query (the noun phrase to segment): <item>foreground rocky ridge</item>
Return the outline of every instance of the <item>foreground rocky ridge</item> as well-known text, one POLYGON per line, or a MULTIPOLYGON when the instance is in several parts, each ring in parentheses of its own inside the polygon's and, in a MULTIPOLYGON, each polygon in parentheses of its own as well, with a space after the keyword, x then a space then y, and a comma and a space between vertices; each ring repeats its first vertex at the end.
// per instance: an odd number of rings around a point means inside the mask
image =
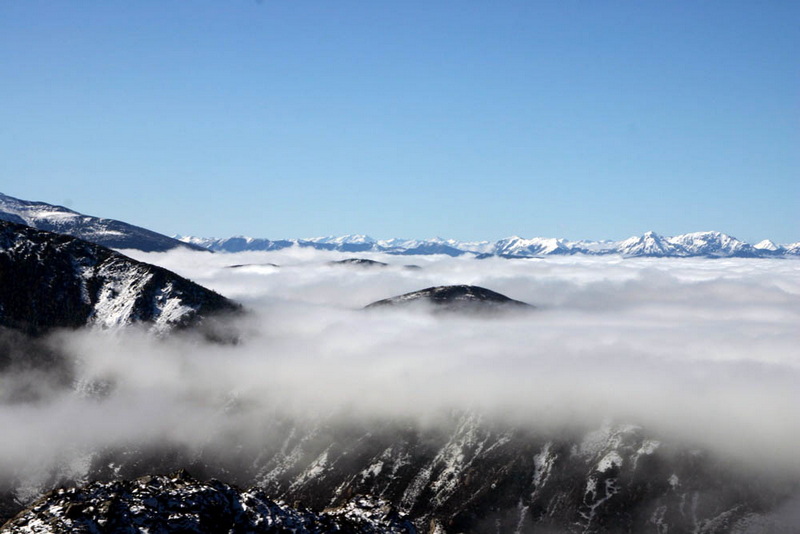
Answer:
POLYGON ((136 323, 147 323, 157 332, 190 325, 213 313, 237 311, 239 306, 224 297, 162 268, 139 262, 102 246, 68 236, 34 229, 24 225, 0 221, 0 325, 32 334, 40 334, 54 328, 75 328, 89 325, 118 326, 136 323))
POLYGON ((35 533, 39 534, 68 532, 83 533, 113 532, 118 533, 204 533, 213 532, 281 534, 318 534, 335 532, 355 534, 416 534, 413 525, 402 518, 385 502, 364 497, 354 498, 341 507, 318 513, 271 500, 260 490, 240 490, 218 481, 201 482, 182 471, 169 476, 147 476, 131 481, 97 482, 78 488, 58 489, 45 496, 3 526, 0 532, 12 534, 35 533))

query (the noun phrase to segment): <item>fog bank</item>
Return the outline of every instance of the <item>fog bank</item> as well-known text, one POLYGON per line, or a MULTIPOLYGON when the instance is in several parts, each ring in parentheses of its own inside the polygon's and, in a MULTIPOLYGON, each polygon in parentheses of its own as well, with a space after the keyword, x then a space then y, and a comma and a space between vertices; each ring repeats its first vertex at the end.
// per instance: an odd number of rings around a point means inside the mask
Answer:
POLYGON ((0 406, 0 425, 6 430, 0 449, 0 467, 15 474, 66 458, 79 473, 87 451, 129 444, 177 443, 190 448, 257 446, 276 414, 308 418, 344 412, 355 418, 412 418, 432 425, 439 414, 455 409, 473 409, 545 432, 576 426, 595 428, 606 421, 638 424, 657 437, 704 448, 759 468, 800 471, 800 417, 800 262, 783 260, 620 259, 611 257, 516 260, 366 255, 391 264, 381 269, 327 264, 352 255, 296 249, 268 253, 210 254, 181 251, 133 255, 138 259, 161 265, 243 303, 251 312, 235 324, 242 338, 238 345, 211 344, 187 333, 160 340, 136 329, 56 333, 48 341, 74 359, 77 390, 55 390, 36 402, 9 402, 0 406), (447 284, 477 284, 537 306, 535 313, 488 319, 437 316, 415 310, 361 310, 369 302, 426 287, 447 284), (414 263, 423 269, 411 270, 402 266, 414 263))

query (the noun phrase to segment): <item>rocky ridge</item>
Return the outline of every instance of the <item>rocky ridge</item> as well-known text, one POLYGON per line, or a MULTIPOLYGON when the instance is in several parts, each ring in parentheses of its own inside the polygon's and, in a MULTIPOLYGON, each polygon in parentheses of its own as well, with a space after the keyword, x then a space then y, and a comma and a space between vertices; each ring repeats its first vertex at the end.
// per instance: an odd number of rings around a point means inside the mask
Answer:
POLYGON ((384 501, 364 497, 354 498, 341 506, 320 513, 274 501, 258 489, 240 490, 216 480, 202 482, 181 471, 169 476, 159 475, 141 477, 132 481, 96 482, 77 488, 60 488, 43 497, 4 525, 0 532, 9 534, 86 533, 110 532, 119 533, 202 533, 213 532, 281 534, 317 534, 337 532, 345 534, 416 534, 413 525, 398 514, 384 501))
POLYGON ((139 323, 149 324, 154 331, 163 331, 196 323, 208 314, 237 311, 240 307, 224 297, 162 268, 139 262, 105 247, 65 235, 38 230, 23 225, 0 220, 0 325, 37 335, 53 328, 75 328, 88 325, 107 327, 139 323))

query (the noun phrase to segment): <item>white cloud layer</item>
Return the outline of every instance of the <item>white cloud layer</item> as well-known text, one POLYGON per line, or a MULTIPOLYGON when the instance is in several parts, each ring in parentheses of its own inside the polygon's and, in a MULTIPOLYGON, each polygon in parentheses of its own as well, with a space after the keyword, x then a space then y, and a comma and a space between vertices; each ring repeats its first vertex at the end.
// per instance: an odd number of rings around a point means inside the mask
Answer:
POLYGON ((292 249, 271 253, 209 254, 183 251, 131 255, 165 267, 239 301, 254 312, 238 322, 244 341, 237 346, 214 346, 189 335, 157 340, 139 331, 91 331, 58 335, 54 341, 78 359, 80 380, 107 379, 116 384, 110 396, 99 400, 68 393, 34 404, 0 405, 0 426, 5 429, 0 451, 0 466, 19 472, 69 453, 117 444, 170 442, 201 446, 259 439, 261 423, 279 411, 313 415, 344 409, 357 416, 429 418, 444 409, 476 407, 543 430, 611 420, 640 424, 655 434, 750 461, 757 467, 797 470, 800 475, 800 417, 800 262, 788 260, 748 260, 565 258, 518 260, 423 257, 367 256, 392 264, 384 269, 326 264, 349 255, 292 249), (369 302, 429 286, 461 283, 483 286, 539 307, 535 313, 489 319, 442 317, 411 310, 361 310, 369 302), (244 408, 231 416, 230 403, 244 408), (410 262, 423 269, 403 269, 410 262))

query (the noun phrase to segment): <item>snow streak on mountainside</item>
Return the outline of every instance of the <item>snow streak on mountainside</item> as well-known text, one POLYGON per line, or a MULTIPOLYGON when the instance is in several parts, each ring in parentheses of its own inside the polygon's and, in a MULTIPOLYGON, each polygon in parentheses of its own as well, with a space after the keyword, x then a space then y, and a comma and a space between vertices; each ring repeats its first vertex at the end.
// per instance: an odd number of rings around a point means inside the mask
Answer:
POLYGON ((152 231, 120 221, 84 215, 64 207, 45 203, 22 200, 0 193, 0 220, 22 224, 39 229, 68 235, 112 248, 125 249, 136 249, 148 252, 166 251, 177 247, 199 249, 198 247, 152 231))
POLYGON ((515 236, 492 242, 463 242, 438 238, 423 240, 413 240, 399 239, 377 240, 364 235, 350 235, 338 237, 322 237, 306 239, 288 239, 274 241, 240 236, 221 239, 177 236, 182 242, 219 252, 265 251, 278 250, 294 246, 345 252, 379 252, 404 255, 429 255, 440 254, 454 257, 469 254, 479 257, 497 256, 512 258, 523 258, 573 254, 600 255, 616 254, 626 257, 710 257, 715 258, 738 257, 800 257, 800 242, 786 245, 777 245, 767 239, 754 246, 720 232, 697 232, 670 237, 665 237, 649 231, 641 236, 635 236, 622 241, 569 241, 564 239, 536 237, 528 239, 515 236))
POLYGON ((139 322, 151 323, 157 331, 190 324, 209 312, 238 309, 236 305, 222 296, 162 268, 139 262, 99 245, 64 235, 34 229, 23 225, 0 220, 0 325, 34 334, 60 327, 74 328, 87 325, 116 326, 139 322))

